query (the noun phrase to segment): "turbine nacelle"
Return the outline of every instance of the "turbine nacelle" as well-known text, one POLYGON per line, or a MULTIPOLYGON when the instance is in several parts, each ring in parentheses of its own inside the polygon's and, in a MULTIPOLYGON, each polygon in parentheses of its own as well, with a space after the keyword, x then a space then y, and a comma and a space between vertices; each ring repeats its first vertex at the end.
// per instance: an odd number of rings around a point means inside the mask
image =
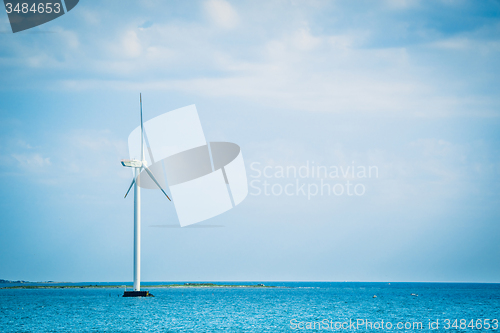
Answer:
POLYGON ((125 167, 129 167, 140 168, 144 166, 146 166, 144 162, 143 164, 143 161, 137 160, 121 160, 121 164, 125 167))

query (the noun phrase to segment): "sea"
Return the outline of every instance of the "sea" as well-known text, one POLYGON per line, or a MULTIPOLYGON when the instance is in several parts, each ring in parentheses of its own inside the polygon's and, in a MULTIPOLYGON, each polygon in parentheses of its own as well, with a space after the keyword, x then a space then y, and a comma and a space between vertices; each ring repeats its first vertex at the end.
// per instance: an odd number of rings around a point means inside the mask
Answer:
MULTIPOLYGON (((405 283, 327 282, 258 282, 277 288, 158 288, 153 286, 146 288, 156 297, 140 298, 122 298, 124 288, 111 286, 126 284, 85 283, 73 285, 99 285, 105 288, 23 289, 0 289, 0 332, 298 332, 476 332, 498 332, 500 316, 500 284, 450 283, 405 283)), ((257 282, 212 282, 217 284, 256 285, 257 282)), ((149 285, 171 284, 176 282, 145 283, 149 285)), ((1 284, 1 288, 14 284, 1 284)))

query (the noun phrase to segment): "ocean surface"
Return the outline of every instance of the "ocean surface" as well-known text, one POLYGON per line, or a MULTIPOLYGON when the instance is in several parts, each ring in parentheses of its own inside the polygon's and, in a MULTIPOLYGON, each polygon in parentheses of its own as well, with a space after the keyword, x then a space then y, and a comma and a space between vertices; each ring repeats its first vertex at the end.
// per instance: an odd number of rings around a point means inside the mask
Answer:
MULTIPOLYGON (((142 298, 122 298, 124 288, 68 289, 0 289, 0 332, 292 332, 296 331, 315 332, 393 332, 500 332, 500 284, 424 283, 306 283, 262 282, 279 288, 147 288, 156 297, 142 298)), ((233 284, 258 284, 255 282, 238 282, 233 284)), ((11 286, 3 283, 0 287, 11 286)), ((213 282, 221 284, 229 284, 225 282, 213 282)), ((175 282, 155 283, 170 284, 175 282)), ((112 284, 90 283, 101 285, 112 284)))

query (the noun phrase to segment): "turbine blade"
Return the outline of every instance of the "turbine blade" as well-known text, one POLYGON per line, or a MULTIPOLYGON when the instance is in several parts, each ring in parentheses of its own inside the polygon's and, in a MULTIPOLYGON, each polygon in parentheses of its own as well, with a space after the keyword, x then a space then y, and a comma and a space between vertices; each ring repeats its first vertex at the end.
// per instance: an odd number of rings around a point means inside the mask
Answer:
POLYGON ((166 193, 162 188, 161 186, 155 178, 152 173, 149 169, 148 167, 144 166, 143 166, 146 171, 151 178, 156 184, 169 200, 171 201, 171 200, 166 193))
POLYGON ((143 144, 144 140, 143 129, 143 122, 142 105, 142 95, 140 92, 140 109, 141 127, 141 160, 143 161, 145 160, 144 155, 144 149, 143 144))
POLYGON ((134 184, 135 182, 135 177, 134 177, 131 184, 130 185, 130 186, 127 191, 124 197, 125 198, 126 198, 130 190, 134 184))

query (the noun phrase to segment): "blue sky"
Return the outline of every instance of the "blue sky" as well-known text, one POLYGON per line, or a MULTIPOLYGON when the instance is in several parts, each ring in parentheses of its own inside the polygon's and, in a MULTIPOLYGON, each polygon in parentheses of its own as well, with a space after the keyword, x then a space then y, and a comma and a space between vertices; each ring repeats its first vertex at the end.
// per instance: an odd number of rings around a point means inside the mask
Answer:
MULTIPOLYGON (((122 2, 112 1, 81 1, 70 13, 39 27, 12 35, 6 14, 0 16, 0 178, 3 185, 0 191, 0 278, 8 279, 72 281, 128 281, 132 280, 133 201, 122 198, 130 182, 130 172, 118 163, 127 156, 127 136, 138 124, 138 94, 143 93, 145 120, 191 103, 197 106, 207 140, 235 142, 241 146, 250 182, 257 178, 249 165, 299 167, 308 163, 327 166, 378 166, 378 178, 355 180, 367 188, 363 196, 321 196, 251 195, 233 210, 199 225, 223 227, 174 228, 178 223, 174 207, 157 191, 143 190, 142 280, 149 281, 209 280, 394 281, 457 281, 500 282, 500 193, 500 63, 500 4, 496 1, 227 1, 217 0, 181 2, 150 0, 122 2)), ((298 180, 272 178, 267 181, 283 186, 298 180)), ((332 179, 330 184, 343 183, 346 179, 332 179)), ((312 185, 317 179, 298 179, 312 185)))

